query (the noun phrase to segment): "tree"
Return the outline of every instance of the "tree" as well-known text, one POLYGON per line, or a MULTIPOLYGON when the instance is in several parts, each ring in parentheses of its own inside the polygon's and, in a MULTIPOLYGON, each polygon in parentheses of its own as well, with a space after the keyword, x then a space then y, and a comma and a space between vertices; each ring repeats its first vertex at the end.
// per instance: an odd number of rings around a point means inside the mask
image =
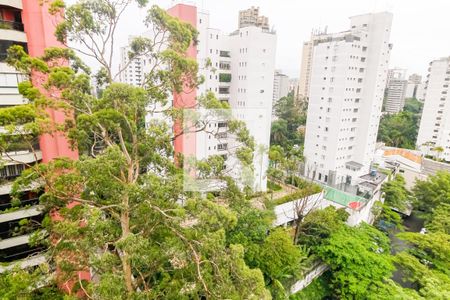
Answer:
POLYGON ((411 283, 417 285, 418 294, 424 298, 422 299, 448 299, 450 296, 450 283, 449 276, 428 267, 424 264, 416 257, 406 252, 399 252, 395 258, 396 264, 401 268, 403 275, 403 280, 411 283))
POLYGON ((399 174, 397 174, 394 179, 383 184, 381 190, 384 193, 385 203, 387 205, 398 210, 403 211, 406 209, 409 202, 410 195, 405 185, 405 180, 403 176, 399 174))
POLYGON ((403 110, 407 112, 410 112, 416 114, 421 114, 422 109, 424 104, 415 98, 409 98, 405 100, 405 104, 403 110))
POLYGON ((442 203, 436 207, 432 212, 432 216, 429 221, 426 225, 427 230, 433 232, 441 232, 450 235, 450 204, 446 203, 442 203))
MULTIPOLYGON (((51 48, 41 57, 30 57, 19 45, 8 49, 8 63, 26 74, 42 73, 43 83, 27 81, 21 83, 19 90, 31 103, 20 108, 1 108, 0 114, 7 116, 8 128, 27 128, 37 135, 66 133, 72 146, 78 149, 81 155, 79 162, 62 157, 49 163, 30 166, 15 183, 13 191, 18 194, 23 186, 32 187, 34 182, 44 182, 45 193, 39 200, 54 220, 43 225, 49 236, 42 240, 50 247, 46 253, 51 267, 58 266, 57 283, 70 282, 69 294, 81 293, 90 298, 103 299, 157 298, 269 298, 260 270, 252 270, 245 264, 243 248, 239 245, 227 244, 226 233, 236 227, 237 217, 233 208, 245 205, 245 199, 236 199, 232 182, 227 180, 227 192, 221 202, 214 199, 203 199, 197 194, 183 190, 182 158, 174 163, 172 141, 177 138, 166 123, 154 119, 145 125, 145 116, 152 107, 164 107, 173 91, 182 93, 187 89, 196 88, 202 81, 197 76, 197 63, 185 56, 187 48, 196 40, 197 32, 193 27, 170 16, 163 10, 155 6, 149 10, 145 23, 154 29, 155 38, 136 38, 132 43, 129 59, 143 54, 151 57, 150 69, 141 88, 115 82, 117 75, 113 73, 112 63, 115 29, 123 12, 133 1, 143 6, 147 0, 123 1, 98 0, 94 1, 81 1, 65 9, 65 20, 56 28, 59 41, 82 45, 79 50, 97 60, 102 67, 95 77, 104 90, 99 97, 91 96, 90 71, 75 54, 72 49, 51 48), (50 107, 66 114, 68 121, 63 124, 51 123, 46 111, 50 107), (83 270, 90 270, 93 277, 89 282, 80 279, 78 272, 83 270)), ((241 144, 238 156, 243 164, 252 164, 254 143, 241 122, 230 121, 230 130, 241 144)), ((210 95, 201 101, 205 107, 228 108, 210 95)), ((184 117, 178 109, 169 109, 163 114, 177 122, 184 117)), ((53 13, 58 13, 64 2, 55 0, 52 7, 53 13)), ((217 173, 216 168, 202 168, 204 172, 217 173)), ((1 135, 6 145, 6 135, 1 135)))
POLYGON ((415 185, 413 188, 413 192, 415 199, 415 206, 420 212, 424 213, 425 217, 429 219, 433 210, 439 205, 443 203, 450 204, 450 173, 443 171, 438 171, 436 175, 430 176, 425 180, 417 180, 415 185))
POLYGON ((403 222, 402 218, 399 213, 393 211, 391 207, 385 204, 380 201, 376 201, 372 208, 372 212, 375 216, 374 225, 380 230, 389 232, 391 228, 394 229, 403 230, 403 222))
POLYGON ((428 266, 450 276, 450 235, 440 232, 433 232, 426 234, 408 232, 404 232, 397 235, 400 239, 405 240, 414 245, 414 249, 410 251, 410 252, 417 257, 428 266))
POLYGON ((345 223, 348 217, 348 213, 342 209, 337 209, 332 206, 329 206, 323 209, 317 209, 310 212, 303 220, 300 224, 299 229, 298 243, 306 246, 312 249, 314 249, 319 246, 335 232, 339 230, 339 228, 345 226, 345 223))
POLYGON ((395 261, 398 266, 403 276, 403 280, 413 285, 421 296, 425 299, 448 299, 450 296, 450 238, 448 231, 450 205, 446 203, 442 203, 430 212, 427 224, 428 234, 423 234, 412 232, 406 232, 396 235, 401 239, 406 241, 409 245, 404 251, 396 254, 395 261))
POLYGON ((302 266, 301 263, 306 259, 306 255, 302 253, 301 249, 297 246, 292 244, 292 241, 285 229, 277 228, 270 232, 269 236, 265 240, 261 247, 257 260, 257 264, 264 274, 275 298, 283 298, 285 292, 282 283, 286 279, 298 277, 302 266))
POLYGON ((404 148, 411 149, 415 149, 415 145, 417 137, 418 131, 418 126, 420 119, 416 114, 406 111, 404 111, 397 114, 389 115, 385 115, 381 118, 380 123, 378 134, 378 141, 383 142, 388 146, 404 148))
POLYGON ((394 267, 390 252, 389 240, 385 235, 369 225, 362 224, 357 227, 342 226, 327 239, 324 242, 321 246, 317 248, 317 254, 322 260, 330 266, 332 276, 331 283, 337 296, 344 299, 366 299, 377 286, 382 284, 390 278, 394 267))
POLYGON ((284 150, 281 146, 277 145, 272 145, 269 150, 269 158, 272 163, 273 163, 274 168, 277 168, 278 164, 283 161, 284 157, 285 157, 284 150))
POLYGON ((271 145, 280 145, 287 151, 295 145, 299 146, 303 144, 304 138, 303 134, 299 131, 299 127, 306 124, 306 109, 296 100, 292 91, 289 95, 278 100, 274 107, 274 115, 278 118, 272 123, 271 136, 271 145))

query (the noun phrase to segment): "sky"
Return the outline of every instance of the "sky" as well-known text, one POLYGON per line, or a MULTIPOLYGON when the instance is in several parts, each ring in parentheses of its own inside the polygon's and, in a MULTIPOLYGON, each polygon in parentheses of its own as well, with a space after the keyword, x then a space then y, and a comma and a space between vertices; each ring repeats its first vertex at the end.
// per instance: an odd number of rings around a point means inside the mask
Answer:
MULTIPOLYGON (((397 67, 407 69, 409 74, 416 73, 426 77, 429 61, 450 55, 450 0, 444 0, 196 0, 192 1, 150 0, 150 5, 155 4, 165 8, 171 7, 174 3, 181 2, 189 4, 196 4, 199 9, 210 11, 210 26, 226 32, 233 32, 237 27, 239 10, 247 9, 252 6, 260 6, 260 14, 269 17, 269 24, 277 31, 277 46, 276 67, 292 78, 299 77, 301 50, 302 43, 308 40, 312 29, 327 27, 330 33, 349 29, 349 17, 355 15, 383 11, 391 11, 394 16, 390 41, 394 46, 391 54, 390 67, 397 67)), ((146 10, 133 7, 124 15, 124 21, 119 28, 118 47, 126 44, 128 35, 143 33, 146 29, 141 21, 146 16, 146 10)), ((77 0, 67 0, 69 4, 77 0)))

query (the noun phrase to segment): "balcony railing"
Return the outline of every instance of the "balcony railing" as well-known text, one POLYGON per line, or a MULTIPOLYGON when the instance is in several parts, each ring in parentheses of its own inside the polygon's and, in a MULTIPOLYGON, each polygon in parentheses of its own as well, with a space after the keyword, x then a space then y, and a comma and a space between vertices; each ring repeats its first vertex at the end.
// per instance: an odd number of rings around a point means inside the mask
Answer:
POLYGON ((0 20, 0 29, 7 29, 21 31, 23 32, 24 31, 24 27, 23 23, 19 22, 9 21, 4 20, 0 20))
POLYGON ((15 41, 7 40, 0 40, 0 61, 4 61, 7 57, 7 51, 11 46, 16 45, 22 46, 25 51, 26 52, 28 53, 27 43, 15 41))
POLYGON ((222 82, 227 83, 231 82, 231 74, 224 73, 220 73, 222 74, 219 74, 219 82, 222 82))
POLYGON ((229 51, 220 51, 220 57, 224 57, 228 58, 232 56, 231 55, 229 51))

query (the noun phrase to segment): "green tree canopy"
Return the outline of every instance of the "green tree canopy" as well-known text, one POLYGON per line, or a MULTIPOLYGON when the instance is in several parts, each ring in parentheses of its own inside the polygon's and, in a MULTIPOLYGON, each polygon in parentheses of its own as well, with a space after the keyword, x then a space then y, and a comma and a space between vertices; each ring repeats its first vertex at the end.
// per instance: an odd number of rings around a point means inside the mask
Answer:
POLYGON ((318 256, 326 263, 330 266, 332 276, 331 283, 337 296, 344 299, 365 299, 380 285, 389 279, 394 269, 393 261, 390 255, 390 247, 388 237, 369 225, 362 224, 357 227, 342 226, 329 237, 317 250, 318 256))
POLYGON ((417 137, 420 118, 416 114, 406 111, 404 111, 397 114, 389 115, 385 115, 381 118, 379 127, 378 136, 378 141, 383 142, 388 146, 404 148, 411 149, 415 149, 415 145, 417 137))
POLYGON ((441 232, 450 235, 450 204, 448 203, 442 203, 436 207, 433 211, 432 213, 432 217, 430 218, 429 222, 426 223, 426 227, 429 231, 434 232, 441 232))
POLYGON ((425 180, 418 180, 413 188, 413 191, 416 202, 415 204, 415 208, 424 213, 427 218, 430 218, 433 210, 439 205, 443 203, 450 204, 450 172, 440 171, 434 175, 430 176, 425 180))
POLYGON ((384 194, 385 200, 385 204, 393 208, 395 208, 401 211, 405 210, 410 201, 410 196, 408 191, 405 185, 405 180, 403 176, 399 174, 397 174, 394 179, 387 182, 383 184, 381 190, 384 194))

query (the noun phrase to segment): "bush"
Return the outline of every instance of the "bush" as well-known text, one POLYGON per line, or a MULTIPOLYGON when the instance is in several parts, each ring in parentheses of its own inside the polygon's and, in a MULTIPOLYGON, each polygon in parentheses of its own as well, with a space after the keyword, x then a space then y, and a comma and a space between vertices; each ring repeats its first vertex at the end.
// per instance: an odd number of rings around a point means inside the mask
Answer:
POLYGON ((267 188, 273 191, 279 191, 283 188, 281 186, 271 181, 268 181, 267 184, 267 188))

